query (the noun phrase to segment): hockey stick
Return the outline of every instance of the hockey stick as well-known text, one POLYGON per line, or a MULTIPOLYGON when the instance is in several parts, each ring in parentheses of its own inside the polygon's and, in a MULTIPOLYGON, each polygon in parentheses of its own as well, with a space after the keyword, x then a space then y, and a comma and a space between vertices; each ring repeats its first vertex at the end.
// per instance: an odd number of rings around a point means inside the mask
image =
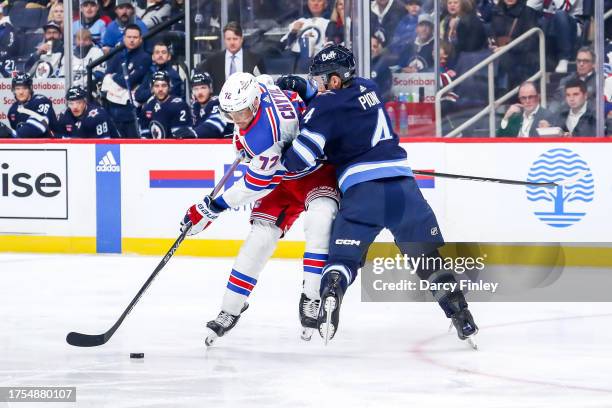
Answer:
MULTIPOLYGON (((105 344, 113 335, 137 303, 159 273, 169 261, 185 238, 192 225, 189 225, 180 235, 163 258, 125 310, 113 326, 103 334, 91 335, 75 332, 71 332, 67 335, 66 340, 70 345, 81 347, 93 347, 105 344)), ((233 173, 242 159, 243 155, 239 155, 235 160, 219 182, 215 186, 209 197, 214 198, 228 179, 233 173)))
POLYGON ((576 182, 586 175, 585 171, 580 172, 574 176, 567 179, 555 182, 534 182, 486 177, 463 175, 422 170, 413 170, 413 173, 417 175, 422 175, 446 178, 466 180, 472 181, 491 182, 503 184, 528 186, 547 187, 553 188, 554 187, 570 185, 576 182))
POLYGON ((135 103, 130 84, 129 83, 129 73, 125 61, 121 64, 123 76, 125 81, 129 97, 130 103, 132 106, 132 113, 135 121, 134 125, 139 137, 142 137, 141 133, 140 124, 136 110, 137 109, 135 103))

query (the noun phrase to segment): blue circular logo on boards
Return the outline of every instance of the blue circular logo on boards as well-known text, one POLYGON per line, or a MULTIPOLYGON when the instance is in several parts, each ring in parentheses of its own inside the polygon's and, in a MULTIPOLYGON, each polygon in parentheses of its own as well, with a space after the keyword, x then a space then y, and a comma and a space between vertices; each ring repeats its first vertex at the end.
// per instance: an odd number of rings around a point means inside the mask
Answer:
POLYGON ((527 180, 531 182, 543 183, 548 182, 561 183, 556 186, 547 187, 541 186, 527 186, 527 197, 536 207, 535 215, 543 222, 552 227, 559 228, 566 228, 580 221, 586 214, 588 207, 594 196, 594 182, 592 173, 587 163, 579 155, 567 148, 555 148, 544 153, 535 161, 530 169, 527 180))

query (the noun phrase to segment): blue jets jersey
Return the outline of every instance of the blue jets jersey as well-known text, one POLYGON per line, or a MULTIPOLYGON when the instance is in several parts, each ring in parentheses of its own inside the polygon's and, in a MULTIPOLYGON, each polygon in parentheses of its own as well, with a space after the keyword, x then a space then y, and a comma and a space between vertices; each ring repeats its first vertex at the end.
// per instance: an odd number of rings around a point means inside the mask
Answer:
POLYGON ((219 109, 219 99, 214 95, 209 101, 204 104, 195 101, 192 106, 192 110, 195 122, 194 130, 198 138, 217 138, 230 137, 232 136, 234 127, 232 123, 228 123, 221 114, 219 109))
POLYGON ((188 105, 181 98, 169 96, 166 100, 160 101, 153 97, 143 107, 141 117, 141 133, 143 137, 158 139, 171 138, 175 137, 174 133, 178 130, 185 127, 192 127, 192 122, 191 111, 188 105))
POLYGON ((300 134, 283 156, 282 163, 288 171, 297 171, 315 165, 318 160, 325 158, 336 167, 339 187, 342 192, 354 185, 365 181, 400 176, 413 176, 412 171, 408 165, 406 151, 399 146, 399 139, 393 130, 374 82, 363 78, 356 78, 349 87, 322 93, 311 102, 300 123, 300 134))
POLYGON ((8 115, 11 128, 16 131, 16 137, 21 138, 46 138, 51 137, 51 131, 57 127, 57 118, 51 101, 46 97, 42 95, 34 95, 26 103, 22 104, 15 102, 9 109, 8 115))
POLYGON ((115 138, 119 137, 118 132, 106 111, 101 107, 92 104, 88 104, 86 109, 80 117, 75 117, 69 108, 59 116, 56 137, 67 138, 115 138))

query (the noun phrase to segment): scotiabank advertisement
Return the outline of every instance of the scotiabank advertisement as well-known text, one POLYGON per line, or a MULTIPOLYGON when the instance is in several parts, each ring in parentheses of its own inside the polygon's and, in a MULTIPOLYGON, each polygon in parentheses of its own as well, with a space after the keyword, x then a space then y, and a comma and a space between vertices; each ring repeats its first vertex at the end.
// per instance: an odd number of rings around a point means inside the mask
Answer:
MULTIPOLYGON (((49 98, 53 104, 56 115, 62 112, 66 109, 65 100, 65 83, 63 78, 49 78, 47 79, 34 79, 33 85, 34 93, 43 95, 49 98)), ((8 125, 8 112, 15 99, 11 89, 11 79, 1 78, 0 81, 0 97, 2 102, 0 105, 0 120, 5 121, 8 125)))

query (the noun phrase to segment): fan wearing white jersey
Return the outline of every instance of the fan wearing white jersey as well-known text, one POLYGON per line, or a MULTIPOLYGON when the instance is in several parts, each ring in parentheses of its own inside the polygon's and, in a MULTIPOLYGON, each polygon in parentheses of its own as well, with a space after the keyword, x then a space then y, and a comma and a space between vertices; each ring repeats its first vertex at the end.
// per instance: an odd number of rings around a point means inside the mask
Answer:
MULTIPOLYGON (((215 200, 208 197, 189 208, 182 224, 183 229, 191 222, 190 235, 197 234, 211 224, 224 210, 258 200, 255 204, 251 214, 252 228, 241 249, 231 271, 219 315, 207 324, 209 331, 205 344, 210 345, 234 327, 243 311, 248 307, 247 299, 254 287, 265 264, 272 254, 279 240, 301 214, 305 213, 304 226, 306 249, 304 255, 304 283, 299 305, 300 320, 303 328, 302 339, 309 340, 316 322, 320 299, 319 290, 322 269, 327 259, 331 224, 337 212, 339 196, 334 167, 320 164, 299 173, 288 173, 279 161, 284 143, 291 143, 299 133, 299 117, 306 106, 296 93, 282 90, 264 77, 265 82, 260 82, 250 73, 236 73, 229 77, 219 94, 220 108, 224 115, 235 124, 234 147, 245 154, 249 163, 246 174, 215 200)), ((317 135, 310 135, 315 141, 317 135)))

